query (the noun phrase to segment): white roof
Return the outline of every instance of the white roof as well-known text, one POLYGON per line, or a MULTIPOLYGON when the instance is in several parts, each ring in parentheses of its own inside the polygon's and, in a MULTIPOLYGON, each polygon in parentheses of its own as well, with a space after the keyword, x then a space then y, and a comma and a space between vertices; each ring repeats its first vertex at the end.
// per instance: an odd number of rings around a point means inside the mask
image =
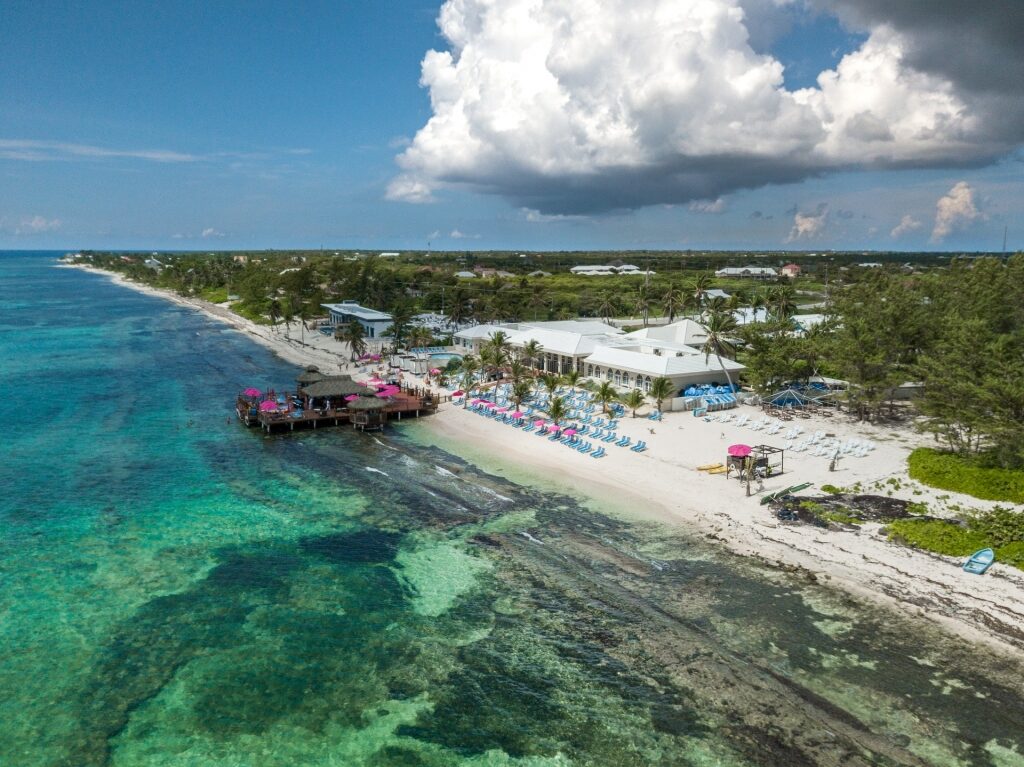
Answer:
POLYGON ((534 339, 542 348, 546 352, 571 356, 582 356, 591 354, 597 346, 601 338, 576 333, 544 328, 525 328, 510 333, 510 343, 517 346, 522 346, 534 339))
MULTIPOLYGON (((714 355, 706 360, 704 354, 687 354, 683 356, 667 355, 658 355, 628 348, 605 346, 600 346, 584 361, 589 364, 647 375, 667 377, 698 374, 721 375, 722 369, 714 355)), ((730 373, 743 370, 745 366, 734 361, 723 358, 722 362, 730 373)))
POLYGON ((754 309, 751 307, 743 307, 735 311, 733 315, 738 323, 743 324, 758 322, 766 322, 769 317, 769 313, 767 309, 762 308, 754 309))
POLYGON ((509 331, 505 328, 488 324, 481 324, 461 330, 454 334, 457 338, 468 340, 486 338, 490 338, 497 330, 509 331))
POLYGON ((748 267, 728 267, 717 270, 715 274, 719 276, 740 276, 747 275, 774 276, 777 274, 775 269, 770 267, 746 266, 748 267))
POLYGON ((569 272, 578 273, 596 271, 608 271, 609 267, 601 265, 579 265, 571 268, 569 272))
POLYGON ((817 326, 826 320, 826 315, 822 314, 802 314, 792 316, 791 320, 805 330, 817 326))
POLYGON ((530 321, 520 322, 516 328, 520 329, 531 328, 553 330, 576 333, 589 336, 598 335, 622 335, 623 331, 619 328, 596 320, 566 320, 562 321, 530 321))
POLYGON ((703 296, 706 298, 719 298, 728 299, 731 295, 723 290, 719 289, 710 289, 704 291, 703 296))
POLYGON ((460 278, 474 278, 478 276, 475 273, 470 271, 459 271, 454 274, 455 277, 460 278))
POLYGON ((627 338, 649 339, 690 346, 702 346, 707 339, 706 329, 698 323, 688 319, 684 319, 669 325, 645 328, 628 334, 627 338))
POLYGON ((343 302, 339 304, 321 304, 321 306, 331 311, 350 315, 366 321, 389 321, 393 318, 389 314, 375 310, 363 307, 354 302, 343 302))

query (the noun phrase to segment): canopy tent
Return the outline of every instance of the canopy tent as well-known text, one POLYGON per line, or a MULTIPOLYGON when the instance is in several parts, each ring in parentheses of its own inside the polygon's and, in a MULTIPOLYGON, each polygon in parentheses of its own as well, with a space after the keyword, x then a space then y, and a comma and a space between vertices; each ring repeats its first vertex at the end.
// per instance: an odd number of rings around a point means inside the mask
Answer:
POLYGON ((778 407, 803 407, 820 405, 832 402, 832 393, 828 391, 823 391, 816 389, 800 389, 789 387, 766 397, 765 402, 778 407))

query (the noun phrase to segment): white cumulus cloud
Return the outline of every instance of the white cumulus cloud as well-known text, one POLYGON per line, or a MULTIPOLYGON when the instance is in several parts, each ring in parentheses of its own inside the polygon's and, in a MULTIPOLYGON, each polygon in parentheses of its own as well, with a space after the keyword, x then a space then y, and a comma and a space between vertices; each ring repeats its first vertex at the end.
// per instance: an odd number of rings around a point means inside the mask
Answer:
POLYGON ((906 214, 901 219, 899 223, 891 230, 890 235, 893 238, 898 238, 906 234, 921 228, 924 225, 910 214, 906 214))
POLYGON ((433 114, 397 159, 401 172, 388 187, 389 199, 428 203, 438 188, 457 186, 509 198, 516 206, 550 214, 581 214, 656 204, 714 200, 734 190, 796 180, 829 171, 859 167, 901 167, 988 160, 1013 148, 1013 139, 996 137, 980 102, 967 103, 948 77, 908 65, 911 29, 877 22, 861 47, 818 76, 817 87, 790 91, 784 85, 782 63, 752 46, 749 13, 763 16, 792 3, 745 0, 501 0, 446 0, 437 20, 448 49, 428 51, 422 62, 421 84, 429 90, 433 114))
POLYGON ((988 219, 986 215, 977 208, 974 198, 974 190, 966 181, 960 181, 953 186, 948 193, 939 199, 936 204, 935 224, 931 236, 933 242, 940 242, 955 230, 963 228, 976 221, 988 219))
POLYGON ((14 230, 14 235, 33 235, 56 230, 63 224, 58 218, 47 218, 41 215, 34 215, 20 219, 14 230))
POLYGON ((803 239, 812 239, 820 235, 824 230, 828 220, 829 208, 827 204, 821 202, 813 213, 802 213, 798 211, 794 216, 794 223, 786 242, 792 242, 803 239))
POLYGON ((224 233, 223 233, 212 227, 207 227, 202 230, 201 235, 202 238, 216 238, 225 237, 224 233))

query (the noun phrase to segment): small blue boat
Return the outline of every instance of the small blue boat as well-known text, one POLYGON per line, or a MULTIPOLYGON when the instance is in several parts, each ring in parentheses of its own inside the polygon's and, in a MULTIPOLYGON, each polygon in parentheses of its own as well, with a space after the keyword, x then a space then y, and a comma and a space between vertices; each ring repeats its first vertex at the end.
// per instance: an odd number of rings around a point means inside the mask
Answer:
POLYGON ((995 559, 995 554, 992 548, 985 548, 974 553, 963 566, 964 571, 975 574, 983 575, 995 559))

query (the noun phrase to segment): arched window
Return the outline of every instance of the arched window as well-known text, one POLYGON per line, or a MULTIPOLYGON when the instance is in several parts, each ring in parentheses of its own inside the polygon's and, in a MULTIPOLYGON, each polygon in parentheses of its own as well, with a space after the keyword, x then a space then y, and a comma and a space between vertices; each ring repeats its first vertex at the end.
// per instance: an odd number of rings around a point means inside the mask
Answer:
POLYGON ((652 383, 652 380, 648 375, 644 380, 643 388, 645 392, 650 392, 651 387, 652 383))
POLYGON ((613 377, 613 373, 611 369, 610 368, 606 370, 606 380, 610 382, 611 382, 613 377))
POLYGON ((621 371, 615 369, 614 374, 614 383, 616 386, 621 385, 621 371))
POLYGON ((622 378, 622 384, 625 388, 630 386, 630 377, 628 371, 624 371, 622 378))
POLYGON ((588 377, 593 377, 594 373, 594 368, 592 364, 587 366, 587 373, 588 377))

